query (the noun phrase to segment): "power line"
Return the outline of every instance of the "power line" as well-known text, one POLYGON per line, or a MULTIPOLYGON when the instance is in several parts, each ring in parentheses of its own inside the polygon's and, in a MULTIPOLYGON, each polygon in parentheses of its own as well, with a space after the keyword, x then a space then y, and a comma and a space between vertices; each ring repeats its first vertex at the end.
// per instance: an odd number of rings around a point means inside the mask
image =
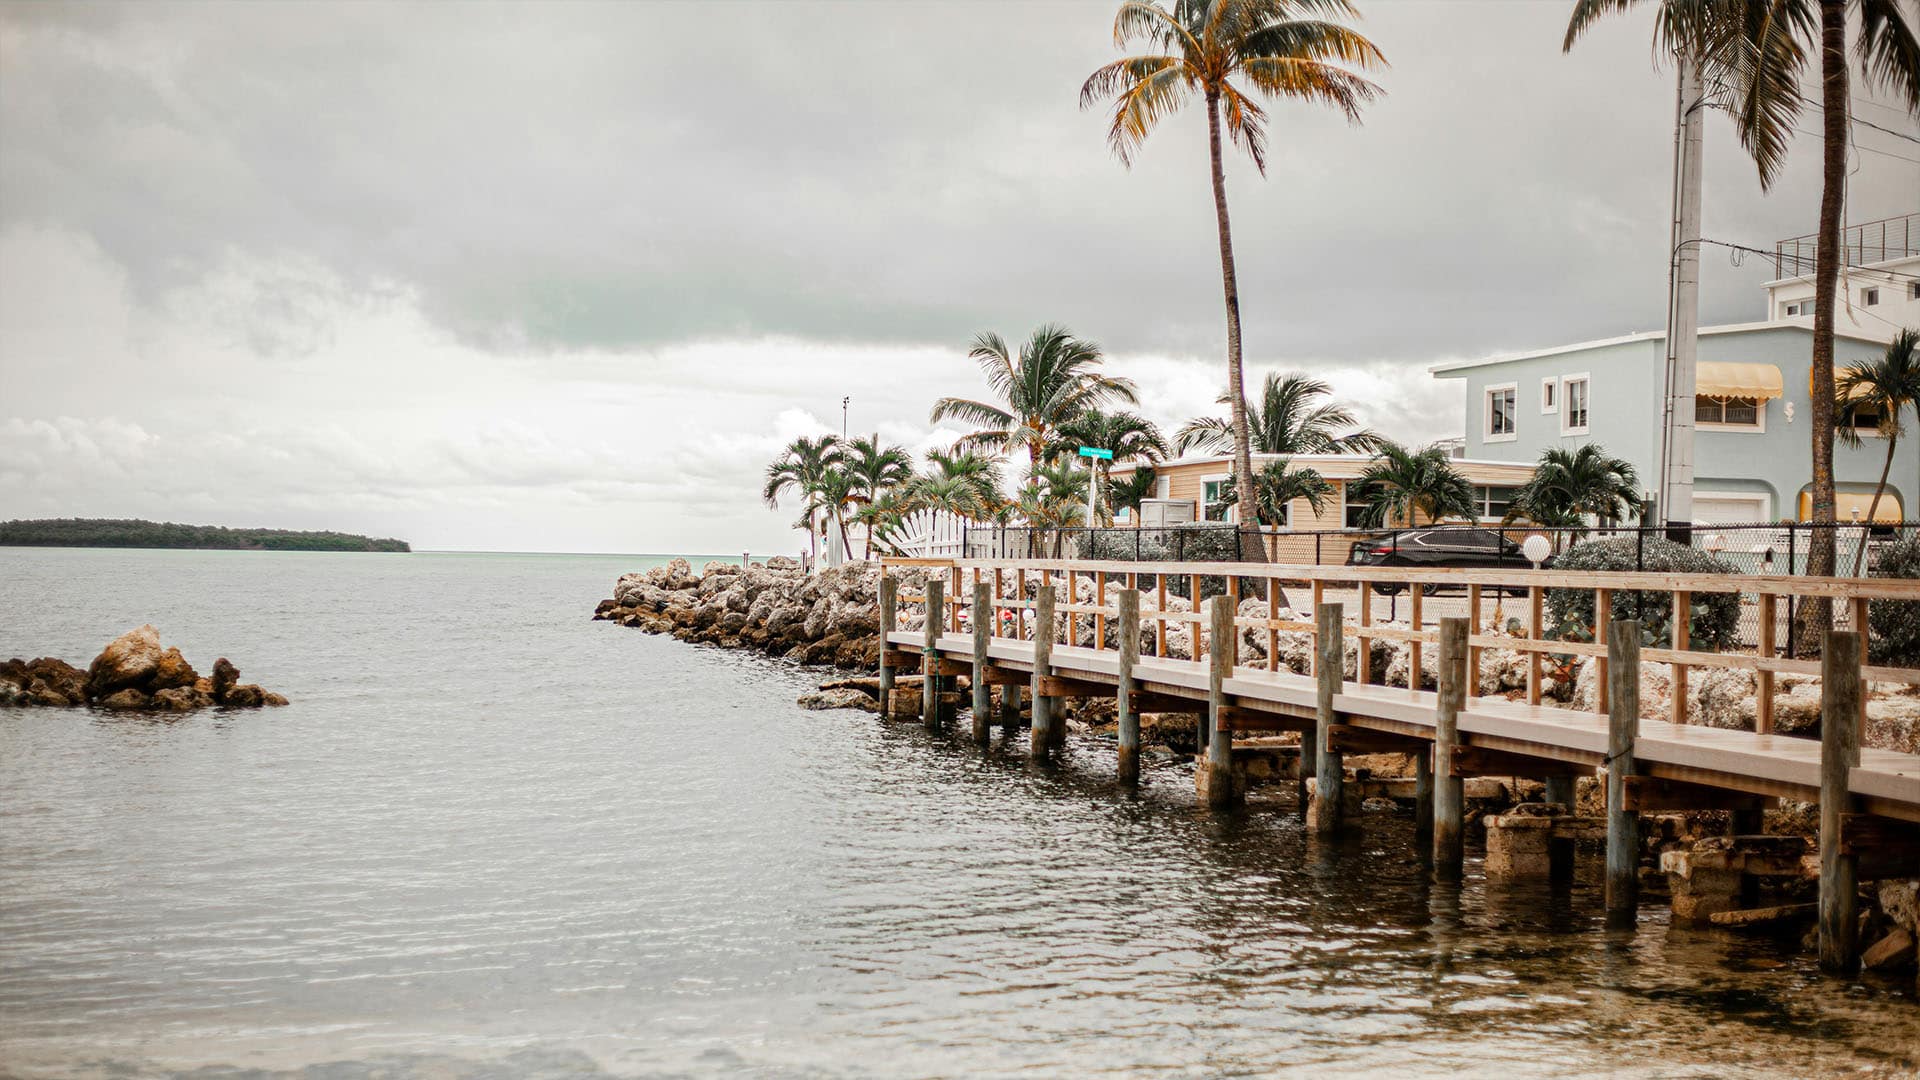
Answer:
MULTIPOLYGON (((1849 117, 1852 122, 1913 143, 1920 144, 1920 136, 1892 129, 1859 117, 1849 109, 1849 117)), ((1821 101, 1796 90, 1796 94, 1802 101, 1816 105, 1824 105, 1821 101)), ((1857 99, 1850 99, 1857 104, 1876 104, 1869 102, 1861 102, 1857 99)), ((1886 106, 1879 107, 1890 108, 1886 106)))
MULTIPOLYGON (((1914 164, 1920 164, 1920 158, 1912 158, 1871 147, 1860 146, 1856 141, 1852 147, 1859 152, 1879 154, 1883 156, 1914 164)), ((1792 130, 1800 134, 1818 138, 1824 138, 1823 134, 1799 128, 1793 128, 1792 130)))
MULTIPOLYGON (((1812 264, 1815 258, 1794 254, 1790 255, 1751 246, 1701 237, 1697 243, 1717 246, 1778 260, 1785 260, 1796 264, 1796 271, 1799 264, 1812 264)), ((1913 274, 1883 269, 1861 264, 1842 263, 1842 269, 1882 275, 1888 278, 1905 281, 1920 281, 1920 274, 1913 274)))

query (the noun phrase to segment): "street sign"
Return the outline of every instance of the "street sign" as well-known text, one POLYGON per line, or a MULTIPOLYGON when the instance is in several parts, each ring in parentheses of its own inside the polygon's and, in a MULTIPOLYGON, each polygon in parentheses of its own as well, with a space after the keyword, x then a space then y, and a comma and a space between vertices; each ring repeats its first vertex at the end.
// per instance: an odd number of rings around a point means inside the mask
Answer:
POLYGON ((1093 447, 1081 446, 1078 451, 1080 457, 1111 460, 1114 456, 1112 451, 1093 447))

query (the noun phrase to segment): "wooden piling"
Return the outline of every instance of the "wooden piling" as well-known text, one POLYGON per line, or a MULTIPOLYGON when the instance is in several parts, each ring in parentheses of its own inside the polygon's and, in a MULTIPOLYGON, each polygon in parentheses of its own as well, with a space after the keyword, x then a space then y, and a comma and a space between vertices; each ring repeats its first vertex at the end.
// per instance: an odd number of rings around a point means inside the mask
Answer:
POLYGON ((1575 811, 1576 791, 1576 784, 1574 776, 1561 774, 1544 777, 1544 802, 1560 804, 1570 813, 1575 811))
POLYGON ((1232 734, 1223 721, 1227 704, 1224 682, 1230 675, 1234 655, 1233 642, 1235 609, 1231 596, 1216 596, 1210 601, 1209 622, 1211 642, 1208 672, 1208 706, 1211 732, 1205 759, 1205 791, 1207 805, 1213 809, 1230 809, 1236 802, 1232 769, 1232 734))
POLYGON ((972 704, 971 730, 974 741, 983 747, 989 745, 992 714, 991 689, 988 683, 988 650, 994 619, 990 585, 981 579, 973 582, 971 615, 973 653, 971 682, 972 704))
POLYGON ((1116 631, 1119 635, 1116 701, 1119 745, 1118 754, 1118 773, 1122 784, 1132 785, 1138 782, 1140 730, 1139 717, 1132 703, 1133 673, 1138 657, 1141 626, 1139 613, 1140 595, 1137 587, 1128 587, 1119 593, 1116 631))
POLYGON ((1459 745, 1458 719, 1465 702, 1469 664, 1467 619, 1449 616, 1439 621, 1439 661, 1435 743, 1433 749, 1433 820, 1432 831, 1434 874, 1440 881, 1458 881, 1462 875, 1464 811, 1463 781, 1454 771, 1454 754, 1459 745))
POLYGON ((1434 808, 1434 779, 1431 746, 1423 746, 1413 755, 1415 766, 1415 836, 1430 836, 1433 828, 1434 808))
POLYGON ((921 694, 923 723, 930 730, 938 729, 940 720, 940 656, 937 645, 944 623, 944 580, 930 573, 926 585, 921 694))
POLYGON ((878 694, 879 700, 879 714, 882 719, 890 719, 894 688, 894 671, 886 661, 891 647, 889 638, 897 624, 897 602, 898 580, 883 572, 878 584, 879 620, 878 694))
POLYGON ((1309 815, 1309 825, 1314 831, 1325 834, 1338 831, 1342 816, 1344 769, 1342 755, 1331 746, 1331 730, 1337 720, 1333 702, 1343 683, 1343 605, 1336 603, 1322 603, 1316 610, 1316 724, 1314 734, 1316 746, 1316 788, 1309 815))
POLYGON ((1606 792, 1607 826, 1604 902, 1608 925, 1627 929, 1637 924, 1639 839, 1639 812, 1626 808, 1626 779, 1634 773, 1634 747, 1640 719, 1640 625, 1638 620, 1617 620, 1607 626, 1609 727, 1606 792))
POLYGON ((1843 973, 1852 971, 1858 960, 1857 856, 1843 851, 1842 826, 1853 806, 1849 790, 1850 772, 1859 762, 1858 723, 1862 693, 1860 674, 1863 634, 1828 630, 1824 636, 1822 659, 1820 838, 1820 872, 1817 916, 1819 963, 1824 970, 1843 973))
POLYGON ((1052 726, 1056 722, 1054 698, 1041 692, 1042 679, 1052 674, 1051 659, 1054 629, 1055 594, 1050 580, 1043 578, 1034 602, 1035 619, 1032 639, 1034 663, 1031 688, 1032 710, 1032 726, 1030 736, 1030 756, 1035 759, 1045 759, 1052 743, 1052 726))

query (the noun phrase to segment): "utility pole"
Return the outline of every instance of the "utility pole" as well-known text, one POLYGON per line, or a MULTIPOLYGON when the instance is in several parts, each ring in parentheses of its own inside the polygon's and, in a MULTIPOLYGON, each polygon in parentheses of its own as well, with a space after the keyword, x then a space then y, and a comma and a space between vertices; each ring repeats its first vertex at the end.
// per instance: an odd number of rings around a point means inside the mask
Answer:
POLYGON ((848 407, 850 403, 850 395, 848 396, 843 396, 843 430, 842 441, 846 443, 848 434, 848 425, 847 421, 848 411, 848 407))
POLYGON ((1695 411, 1697 364, 1700 217, 1703 179, 1702 158, 1705 94, 1701 65, 1685 44, 1675 53, 1678 64, 1673 202, 1671 217, 1665 411, 1662 437, 1660 511, 1670 537, 1683 541, 1690 532, 1693 510, 1695 411))

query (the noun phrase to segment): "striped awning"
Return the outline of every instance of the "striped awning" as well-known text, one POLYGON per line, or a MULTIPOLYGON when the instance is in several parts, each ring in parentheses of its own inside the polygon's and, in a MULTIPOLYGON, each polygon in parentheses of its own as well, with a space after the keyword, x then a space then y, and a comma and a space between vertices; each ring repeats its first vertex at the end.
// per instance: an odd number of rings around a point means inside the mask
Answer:
POLYGON ((1784 393, 1782 374, 1777 366, 1769 364, 1707 361, 1698 363, 1696 373, 1696 395, 1719 398, 1745 398, 1768 400, 1782 397, 1784 393))

